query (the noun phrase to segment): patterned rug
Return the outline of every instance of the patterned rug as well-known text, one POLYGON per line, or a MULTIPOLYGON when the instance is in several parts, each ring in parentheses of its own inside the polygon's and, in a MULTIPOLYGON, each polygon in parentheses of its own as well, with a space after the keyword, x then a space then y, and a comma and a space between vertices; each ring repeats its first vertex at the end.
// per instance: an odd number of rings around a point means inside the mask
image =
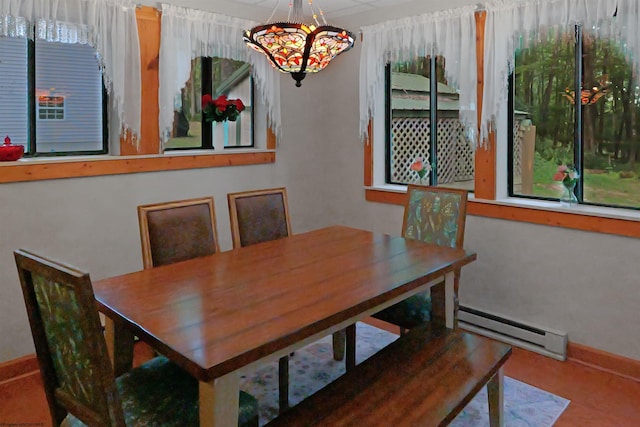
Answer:
MULTIPOLYGON (((504 380, 505 390, 504 403, 505 423, 506 427, 551 427, 569 404, 569 400, 560 397, 505 376, 504 380)), ((289 398, 292 406, 337 378, 345 372, 344 363, 334 361, 332 355, 331 335, 321 340, 296 351, 290 359, 289 398)), ((257 398, 259 402, 260 426, 277 416, 278 400, 278 381, 277 362, 264 366, 241 378, 240 387, 257 398)), ((359 363, 396 339, 396 335, 360 322, 357 326, 357 339, 356 358, 359 363)), ((486 386, 465 408, 450 425, 456 427, 480 427, 489 426, 486 386)))

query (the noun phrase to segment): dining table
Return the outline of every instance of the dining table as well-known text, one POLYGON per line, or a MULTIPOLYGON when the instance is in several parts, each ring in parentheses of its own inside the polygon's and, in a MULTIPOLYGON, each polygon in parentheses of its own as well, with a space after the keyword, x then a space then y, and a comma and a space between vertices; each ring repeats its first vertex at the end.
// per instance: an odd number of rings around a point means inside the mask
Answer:
POLYGON ((105 316, 109 352, 115 360, 122 359, 118 343, 137 337, 180 366, 199 381, 199 413, 201 426, 229 427, 237 425, 240 376, 260 365, 277 360, 299 348, 352 325, 376 312, 419 292, 441 289, 439 300, 434 301, 434 307, 442 306, 442 320, 448 328, 454 328, 454 272, 477 258, 474 252, 431 244, 382 233, 335 225, 271 241, 203 257, 102 279, 94 282, 94 291, 99 311, 105 316))

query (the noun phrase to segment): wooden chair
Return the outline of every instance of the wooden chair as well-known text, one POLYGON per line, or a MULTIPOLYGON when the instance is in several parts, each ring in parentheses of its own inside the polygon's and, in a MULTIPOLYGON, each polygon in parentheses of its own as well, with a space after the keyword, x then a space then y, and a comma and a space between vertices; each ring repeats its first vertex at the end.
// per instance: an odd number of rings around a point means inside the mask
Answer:
POLYGON ((292 234, 289 217, 287 196, 285 187, 227 194, 233 245, 234 249, 286 237, 292 234))
MULTIPOLYGON (((408 185, 402 230, 402 236, 408 239, 414 239, 429 243, 456 248, 463 246, 468 192, 466 190, 424 186, 408 185)), ((430 293, 426 292, 412 296, 372 316, 400 327, 403 332, 425 322, 430 321, 432 312, 430 293)), ((455 298, 457 311, 458 292, 460 272, 458 269, 455 273, 454 286, 455 298)))
MULTIPOLYGON (((227 194, 233 245, 233 249, 287 237, 292 234, 289 218, 287 196, 285 187, 269 189, 232 193, 227 194)), ((289 356, 282 356, 279 361, 279 412, 281 413, 288 409, 288 374, 289 356)))
MULTIPOLYGON (((198 381, 164 357, 156 357, 116 379, 108 355, 89 274, 23 250, 18 250, 14 253, 46 396, 54 425, 77 426, 193 426, 199 426, 198 381)), ((241 391, 239 426, 258 426, 257 400, 241 391)))
POLYGON ((157 266, 169 264, 194 258, 213 254, 219 252, 213 197, 200 198, 151 204, 137 206, 142 249, 143 265, 145 269, 157 266))

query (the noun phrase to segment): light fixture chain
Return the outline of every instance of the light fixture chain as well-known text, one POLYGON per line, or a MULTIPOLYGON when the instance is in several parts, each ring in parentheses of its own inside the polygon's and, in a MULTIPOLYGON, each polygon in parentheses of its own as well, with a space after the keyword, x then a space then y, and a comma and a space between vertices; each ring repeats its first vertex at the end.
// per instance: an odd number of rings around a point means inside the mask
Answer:
POLYGON ((273 11, 272 12, 272 13, 266 22, 269 23, 271 23, 275 14, 276 11, 278 7, 279 1, 279 0, 276 1, 273 11))
POLYGON ((298 23, 303 23, 302 2, 302 0, 293 0, 293 22, 298 23))
MULTIPOLYGON (((310 7, 313 19, 318 27, 321 26, 320 22, 317 20, 318 16, 315 11, 313 5, 313 0, 308 0, 309 7, 310 7)), ((318 8, 320 16, 321 16, 323 23, 323 25, 328 25, 325 18, 324 13, 324 11, 320 8, 318 8)))

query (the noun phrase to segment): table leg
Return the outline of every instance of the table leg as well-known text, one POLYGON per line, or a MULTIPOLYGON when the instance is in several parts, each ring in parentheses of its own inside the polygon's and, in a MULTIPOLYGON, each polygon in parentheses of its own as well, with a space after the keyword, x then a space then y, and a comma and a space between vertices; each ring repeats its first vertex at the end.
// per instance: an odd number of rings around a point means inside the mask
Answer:
POLYGON ((238 424, 239 400, 239 380, 236 372, 232 372, 210 382, 199 382, 199 414, 201 427, 236 427, 238 424))
POLYGON ((133 364, 134 336, 132 332, 121 323, 116 322, 105 316, 105 338, 107 346, 107 351, 111 360, 114 371, 114 375, 117 377, 131 370, 133 364))
POLYGON ((490 426, 493 427, 502 427, 504 424, 504 404, 503 399, 504 395, 503 368, 500 368, 496 374, 491 378, 487 385, 489 410, 490 426))
POLYGON ((445 326, 451 329, 455 328, 455 300, 454 291, 455 273, 451 272, 445 275, 445 280, 431 287, 430 291, 432 307, 431 313, 432 321, 436 324, 445 326))

